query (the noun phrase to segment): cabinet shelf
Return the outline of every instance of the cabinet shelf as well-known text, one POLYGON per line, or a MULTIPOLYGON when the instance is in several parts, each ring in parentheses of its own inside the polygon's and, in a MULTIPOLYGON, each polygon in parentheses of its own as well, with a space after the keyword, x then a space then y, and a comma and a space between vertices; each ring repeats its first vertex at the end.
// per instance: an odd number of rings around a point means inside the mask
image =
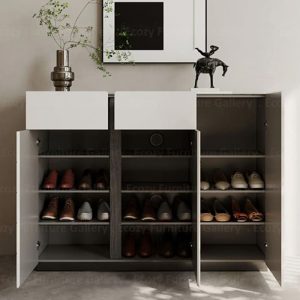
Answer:
POLYGON ((106 194, 111 192, 108 190, 39 190, 39 193, 42 194, 106 194))
POLYGON ((108 261, 110 257, 109 250, 109 245, 48 245, 45 249, 41 254, 39 258, 39 262, 95 262, 108 261))
POLYGON ((52 150, 54 151, 49 151, 40 153, 38 156, 39 158, 46 159, 66 158, 108 158, 110 157, 108 151, 100 150, 86 150, 88 151, 80 150, 72 150, 66 151, 56 150, 52 150))
POLYGON ((201 250, 201 261, 206 262, 243 262, 260 261, 265 260, 264 255, 260 249, 255 245, 202 245, 201 250))
POLYGON ((136 221, 128 222, 124 221, 120 224, 123 226, 188 226, 192 225, 192 222, 181 222, 177 221, 171 222, 164 222, 156 221, 150 222, 136 221))
POLYGON ((223 190, 209 189, 211 190, 201 190, 201 194, 254 194, 265 193, 265 190, 255 189, 249 189, 239 190, 235 189, 223 190))
POLYGON ((39 225, 46 226, 83 226, 95 226, 93 225, 102 226, 109 226, 110 224, 110 222, 103 222, 95 220, 89 221, 67 221, 69 222, 60 221, 54 220, 56 221, 40 220, 39 223, 39 225))
POLYGON ((265 225, 265 222, 240 222, 232 221, 230 222, 201 222, 201 226, 254 226, 265 225))
POLYGON ((201 159, 215 159, 224 158, 233 159, 231 158, 244 159, 242 158, 250 159, 265 158, 265 156, 263 153, 252 151, 205 151, 201 153, 201 159))

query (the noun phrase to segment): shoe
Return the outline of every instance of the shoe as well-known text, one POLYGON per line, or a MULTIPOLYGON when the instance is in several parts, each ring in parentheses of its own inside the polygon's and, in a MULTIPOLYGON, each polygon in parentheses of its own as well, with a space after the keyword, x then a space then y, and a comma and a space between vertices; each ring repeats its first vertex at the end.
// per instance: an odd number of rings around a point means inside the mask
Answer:
POLYGON ((149 231, 147 229, 143 234, 141 238, 139 250, 139 255, 144 258, 149 257, 153 254, 153 250, 152 239, 149 231))
POLYGON ((52 190, 52 189, 56 189, 57 184, 58 172, 55 170, 50 170, 44 180, 42 186, 43 189, 52 190))
POLYGON ((191 235, 187 233, 181 232, 177 234, 176 243, 176 255, 183 258, 188 258, 192 257, 192 248, 191 235))
POLYGON ((135 256, 136 256, 136 243, 134 235, 131 233, 130 233, 125 237, 122 249, 122 254, 124 257, 131 258, 135 256))
POLYGON ((200 185, 201 189, 202 190, 209 190, 210 188, 210 183, 207 181, 201 181, 201 187, 200 185))
POLYGON ((91 206, 89 202, 84 202, 79 209, 77 215, 77 219, 81 221, 91 221, 93 218, 93 214, 91 206))
POLYGON ((154 206, 148 198, 147 200, 145 200, 143 209, 142 216, 141 220, 144 221, 155 221, 156 219, 156 215, 154 206))
POLYGON ((237 199, 232 199, 232 212, 233 216, 237 222, 246 222, 248 219, 248 215, 245 213, 241 211, 240 205, 240 201, 237 199))
POLYGON ((214 175, 213 179, 214 183, 216 189, 221 190, 226 190, 230 188, 230 184, 225 175, 221 170, 217 170, 214 175))
POLYGON ((216 199, 214 202, 214 212, 215 218, 217 222, 226 222, 230 221, 231 217, 227 210, 226 209, 223 205, 220 200, 216 199))
POLYGON ((92 189, 92 175, 90 170, 85 170, 79 183, 78 188, 82 190, 87 190, 92 189))
POLYGON ((72 169, 69 169, 65 171, 61 180, 60 187, 60 189, 65 189, 67 190, 74 189, 75 175, 72 169))
POLYGON ((174 213, 179 221, 190 221, 192 217, 190 208, 184 200, 179 197, 176 197, 173 203, 174 213))
POLYGON ((249 185, 251 189, 263 189, 264 187, 264 182, 259 174, 255 171, 252 172, 247 174, 247 177, 249 185))
POLYGON ((132 198, 127 201, 126 200, 126 205, 124 210, 123 219, 128 221, 137 220, 139 217, 139 212, 138 199, 133 196, 132 197, 134 198, 132 198))
POLYGON ((247 213, 249 220, 253 221, 254 222, 259 222, 263 221, 263 214, 257 210, 253 204, 252 203, 250 199, 248 198, 245 203, 245 212, 247 213))
POLYGON ((67 198, 65 201, 64 206, 61 212, 59 221, 74 221, 75 219, 75 208, 73 200, 71 198, 67 198))
POLYGON ((52 197, 48 203, 47 206, 45 206, 44 210, 43 210, 41 218, 44 220, 56 220, 58 215, 58 197, 52 197))
POLYGON ((233 189, 247 189, 248 187, 248 185, 243 174, 240 172, 236 172, 232 175, 231 180, 231 185, 233 189))
POLYGON ((108 221, 110 218, 110 209, 109 204, 105 201, 101 201, 100 199, 97 211, 97 219, 100 221, 108 221))
POLYGON ((160 245, 159 255, 165 258, 169 258, 173 257, 175 253, 174 248, 173 236, 172 235, 170 232, 165 232, 163 235, 160 245))
POLYGON ((172 211, 168 202, 167 201, 163 201, 160 205, 158 209, 158 211, 157 216, 158 220, 163 221, 171 221, 172 219, 172 211))
POLYGON ((206 177, 206 176, 201 174, 201 180, 202 178, 201 183, 201 190, 209 190, 210 186, 210 184, 206 177))
POLYGON ((201 222, 209 222, 213 221, 214 217, 212 210, 208 202, 208 200, 201 199, 201 222))
POLYGON ((101 170, 96 174, 95 178, 94 187, 97 190, 104 190, 108 188, 109 182, 108 177, 105 171, 101 170))

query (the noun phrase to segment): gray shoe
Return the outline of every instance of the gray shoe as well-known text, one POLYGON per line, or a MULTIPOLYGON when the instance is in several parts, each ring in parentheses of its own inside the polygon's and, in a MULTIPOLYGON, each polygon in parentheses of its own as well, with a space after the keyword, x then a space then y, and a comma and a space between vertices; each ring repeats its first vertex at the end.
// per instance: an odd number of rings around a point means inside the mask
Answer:
POLYGON ((109 204, 105 201, 101 201, 100 199, 97 212, 97 219, 100 221, 108 221, 110 217, 110 209, 109 204))
POLYGON ((91 205, 90 206, 89 202, 84 202, 79 209, 77 215, 77 219, 81 221, 88 221, 92 220, 93 216, 91 205))
POLYGON ((159 207, 157 215, 158 220, 163 221, 171 221, 172 219, 172 211, 168 202, 167 201, 163 201, 159 207))
POLYGON ((188 206, 185 201, 180 201, 177 208, 177 216, 178 220, 183 221, 190 221, 191 219, 191 210, 188 206))

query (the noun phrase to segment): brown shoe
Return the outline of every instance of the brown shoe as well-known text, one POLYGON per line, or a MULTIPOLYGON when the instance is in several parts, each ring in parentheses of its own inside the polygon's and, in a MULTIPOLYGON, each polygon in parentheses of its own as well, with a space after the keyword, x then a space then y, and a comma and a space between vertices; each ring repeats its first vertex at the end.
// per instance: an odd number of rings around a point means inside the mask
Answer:
POLYGON ((41 218, 44 220, 53 220, 57 219, 58 213, 58 197, 52 197, 44 208, 41 218))
POLYGON ((171 233, 169 232, 165 232, 162 238, 160 245, 160 249, 159 253, 162 257, 169 258, 173 257, 174 255, 174 248, 173 237, 171 233))
POLYGON ((153 254, 153 248, 151 236, 149 231, 147 229, 142 236, 140 243, 139 251, 139 255, 144 258, 149 257, 153 254))
POLYGON ((69 169, 65 171, 61 180, 60 187, 60 189, 74 189, 75 175, 72 169, 69 169))
POLYGON ((143 211, 141 220, 144 221, 155 221, 156 219, 156 215, 154 206, 148 198, 144 203, 143 211))
POLYGON ((138 200, 135 196, 131 196, 133 197, 127 201, 126 200, 126 205, 124 211, 123 219, 128 221, 137 220, 139 217, 139 211, 138 200))
POLYGON ((60 221, 74 221, 75 219, 75 208, 73 200, 71 198, 67 198, 64 204, 64 206, 62 211, 60 215, 60 221))
POLYGON ((248 219, 248 215, 246 213, 242 212, 240 207, 240 203, 238 199, 232 199, 232 212, 233 216, 237 222, 246 222, 248 219))
POLYGON ((263 214, 257 210, 255 206, 254 206, 249 198, 247 200, 246 198, 245 208, 245 212, 247 213, 249 220, 253 221, 254 222, 259 222, 263 221, 263 214))
POLYGON ((87 170, 84 171, 81 179, 80 180, 78 187, 79 189, 83 190, 87 190, 92 189, 92 175, 91 171, 87 169, 87 170))
POLYGON ((94 187, 94 188, 98 190, 103 190, 108 188, 109 180, 108 181, 108 176, 105 171, 101 170, 96 174, 95 178, 94 187))
POLYGON ((131 258, 135 256, 136 254, 136 244, 134 235, 131 233, 129 233, 126 237, 124 241, 122 253, 124 257, 131 258))
POLYGON ((51 190, 52 189, 56 189, 57 184, 58 172, 55 170, 50 170, 45 178, 43 183, 42 188, 45 189, 51 190))

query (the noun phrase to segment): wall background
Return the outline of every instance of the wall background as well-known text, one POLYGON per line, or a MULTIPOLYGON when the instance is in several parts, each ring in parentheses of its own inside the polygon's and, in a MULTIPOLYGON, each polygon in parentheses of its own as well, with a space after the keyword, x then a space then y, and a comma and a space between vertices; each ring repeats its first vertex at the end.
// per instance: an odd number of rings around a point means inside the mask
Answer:
MULTIPOLYGON (((262 92, 283 91, 284 143, 283 147, 284 155, 284 203, 283 221, 287 221, 284 226, 284 253, 287 266, 291 266, 299 260, 297 272, 300 279, 300 202, 298 193, 300 158, 300 121, 298 120, 300 87, 300 20, 299 16, 300 0, 209 0, 208 22, 209 26, 209 43, 221 46, 216 56, 224 60, 231 67, 224 79, 220 76, 220 69, 216 78, 216 85, 224 90, 231 90, 237 92, 262 92)), ((45 0, 30 0, 24 1, 1 1, 0 8, 0 158, 0 254, 15 254, 15 131, 25 128, 25 90, 53 90, 49 75, 55 64, 55 45, 45 34, 32 18, 33 14, 45 0)), ((113 73, 113 78, 103 79, 83 49, 76 49, 71 55, 71 64, 76 75, 73 90, 107 90, 111 92, 118 90, 189 90, 195 80, 192 65, 162 65, 110 66, 109 70, 113 73)), ((83 23, 97 24, 97 10, 93 6, 85 13, 83 23)), ((79 11, 85 1, 81 0, 70 0, 74 13, 79 11)), ((202 76, 200 85, 204 87, 208 86, 208 78, 202 76)))

